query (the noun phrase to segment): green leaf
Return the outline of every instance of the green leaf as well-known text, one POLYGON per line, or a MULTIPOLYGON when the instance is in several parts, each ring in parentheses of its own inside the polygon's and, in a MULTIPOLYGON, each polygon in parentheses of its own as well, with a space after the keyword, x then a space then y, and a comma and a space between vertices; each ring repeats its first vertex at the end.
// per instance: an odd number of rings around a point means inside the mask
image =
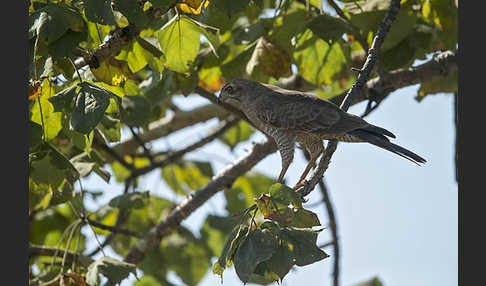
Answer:
POLYGON ((111 6, 111 0, 85 0, 84 3, 85 11, 85 15, 88 20, 92 22, 98 23, 104 25, 115 25, 116 23, 111 6))
POLYGON ((42 126, 46 137, 45 140, 50 140, 56 137, 59 132, 62 128, 61 117, 62 119, 62 113, 54 111, 54 106, 47 100, 55 94, 54 89, 51 85, 49 79, 45 79, 42 84, 42 94, 38 100, 35 100, 31 110, 32 114, 30 119, 34 122, 42 126))
POLYGON ((277 183, 272 185, 269 189, 269 193, 274 202, 278 203, 283 206, 287 206, 290 204, 297 208, 302 208, 302 199, 299 194, 292 189, 287 186, 282 184, 277 183))
POLYGON ((128 45, 122 49, 118 56, 114 57, 119 60, 123 60, 127 62, 130 69, 134 74, 139 71, 147 65, 149 59, 153 58, 153 55, 143 48, 137 40, 132 40, 129 45, 128 45))
POLYGON ((230 0, 212 0, 212 5, 216 6, 223 11, 229 17, 231 17, 237 13, 241 11, 247 7, 250 1, 251 0, 242 0, 238 1, 230 0))
POLYGON ((240 120, 236 126, 232 127, 221 136, 220 139, 224 144, 228 145, 232 149, 239 143, 248 140, 250 137, 255 131, 246 121, 240 120))
POLYGON ((242 240, 245 236, 249 228, 245 225, 236 225, 233 230, 229 235, 224 245, 219 258, 218 259, 217 264, 213 265, 213 273, 217 274, 221 276, 225 268, 231 265, 234 255, 240 244, 242 240))
POLYGON ((212 167, 208 162, 192 161, 188 161, 184 160, 176 164, 172 164, 167 166, 162 169, 162 177, 172 190, 180 194, 185 194, 192 190, 196 190, 204 186, 210 179, 213 175, 212 167))
POLYGON ((136 265, 129 263, 124 262, 110 257, 105 256, 97 260, 88 266, 88 270, 86 274, 86 283, 91 286, 99 285, 99 281, 98 277, 99 273, 101 273, 110 280, 116 283, 121 283, 121 281, 128 277, 131 272, 136 276, 136 265))
POLYGON ((57 93, 48 99, 48 101, 52 104, 54 108, 54 112, 71 111, 73 103, 74 98, 76 95, 76 89, 79 85, 73 85, 57 93))
POLYGON ((29 149, 31 149, 39 145, 42 141, 41 141, 43 133, 42 126, 30 120, 29 121, 29 149))
POLYGON ((289 248, 290 254, 296 265, 300 266, 304 266, 321 260, 328 257, 326 253, 316 246, 317 235, 319 231, 316 231, 311 229, 283 228, 280 233, 280 238, 287 243, 287 247, 289 248))
POLYGON ((304 33, 299 34, 295 49, 293 56, 299 71, 306 80, 317 85, 325 84, 328 85, 332 83, 334 75, 338 73, 342 70, 342 66, 346 63, 346 59, 340 46, 336 42, 330 45, 320 38, 314 36, 313 32, 308 28, 304 33))
POLYGON ((351 30, 346 23, 342 20, 333 16, 326 14, 320 14, 307 22, 307 26, 313 33, 315 35, 326 41, 335 41, 341 38, 344 33, 350 33, 351 30))
POLYGON ((202 240, 207 241, 208 246, 212 251, 212 256, 222 256, 222 245, 225 245, 225 242, 232 232, 234 227, 238 222, 239 218, 229 216, 227 217, 211 215, 208 215, 200 231, 202 240))
POLYGON ((142 27, 148 24, 149 20, 148 18, 143 12, 142 8, 137 0, 113 0, 113 1, 121 13, 125 16, 126 16, 129 22, 134 24, 137 26, 142 27))
POLYGON ((120 141, 120 131, 121 127, 120 120, 112 118, 112 117, 105 115, 104 115, 101 120, 97 127, 100 132, 106 141, 107 142, 111 143, 120 141))
POLYGON ((70 125, 72 129, 81 133, 86 134, 92 131, 95 126, 99 123, 103 116, 105 111, 110 103, 109 98, 110 100, 111 93, 105 89, 87 82, 83 82, 79 84, 81 88, 78 94, 75 105, 71 114, 70 125))
POLYGON ((278 245, 276 239, 270 231, 264 230, 256 229, 250 232, 241 242, 236 252, 233 260, 236 272, 241 281, 244 283, 248 282, 257 265, 261 262, 269 259, 276 250, 278 245))
POLYGON ((46 39, 48 45, 58 40, 70 27, 70 22, 73 23, 72 21, 76 21, 76 16, 73 17, 72 12, 71 14, 64 4, 58 5, 50 4, 40 9, 29 15, 29 38, 32 38, 37 35, 42 37, 46 39), (71 16, 73 20, 70 21, 71 16))
POLYGON ((149 2, 153 4, 151 5, 155 8, 163 8, 168 6, 174 1, 170 0, 149 0, 149 2))
POLYGON ((138 209, 142 208, 146 205, 147 201, 147 200, 150 196, 149 191, 144 191, 146 192, 133 192, 117 196, 110 200, 110 201, 108 205, 114 208, 127 209, 138 209))
POLYGON ((267 192, 270 186, 276 181, 262 174, 254 172, 250 172, 243 176, 239 177, 233 184, 230 189, 224 191, 225 198, 227 203, 226 208, 229 213, 233 213, 238 212, 244 209, 249 207, 255 203, 254 198, 259 196, 264 193, 267 192))
POLYGON ((166 58, 165 66, 169 69, 182 73, 186 73, 190 71, 190 66, 196 57, 200 47, 200 37, 201 31, 200 27, 191 20, 185 16, 175 16, 160 30, 155 33, 159 41, 162 51, 166 58))
POLYGON ((48 47, 49 54, 51 55, 54 60, 60 59, 71 55, 72 51, 77 47, 79 43, 85 40, 87 35, 84 31, 82 32, 77 32, 69 30, 61 36, 58 40, 50 44, 48 47))
POLYGON ((147 99, 143 96, 136 95, 130 96, 132 95, 127 95, 122 98, 120 111, 121 121, 122 122, 130 126, 144 126, 148 124, 148 120, 150 115, 150 105, 147 99))
POLYGON ((247 63, 249 62, 254 51, 256 46, 256 42, 249 45, 240 53, 236 56, 230 60, 226 62, 221 65, 221 69, 223 76, 227 82, 235 78, 248 77, 246 70, 247 63))

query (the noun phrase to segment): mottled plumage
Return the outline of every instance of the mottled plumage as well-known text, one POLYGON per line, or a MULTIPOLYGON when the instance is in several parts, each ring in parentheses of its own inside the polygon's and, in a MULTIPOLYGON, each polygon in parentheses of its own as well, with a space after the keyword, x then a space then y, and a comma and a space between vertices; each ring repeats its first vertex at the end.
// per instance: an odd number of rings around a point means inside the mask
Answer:
POLYGON ((241 110, 256 127, 274 139, 279 149, 282 160, 282 168, 277 182, 281 182, 293 158, 296 141, 309 152, 311 159, 303 173, 296 187, 302 183, 318 157, 324 150, 322 141, 333 139, 345 142, 367 142, 392 152, 416 163, 424 163, 425 159, 404 148, 390 142, 386 136, 396 138, 393 134, 385 129, 368 123, 359 117, 343 111, 333 103, 320 98, 297 91, 283 89, 273 85, 259 83, 254 81, 243 79, 234 79, 222 88, 219 99, 241 110))

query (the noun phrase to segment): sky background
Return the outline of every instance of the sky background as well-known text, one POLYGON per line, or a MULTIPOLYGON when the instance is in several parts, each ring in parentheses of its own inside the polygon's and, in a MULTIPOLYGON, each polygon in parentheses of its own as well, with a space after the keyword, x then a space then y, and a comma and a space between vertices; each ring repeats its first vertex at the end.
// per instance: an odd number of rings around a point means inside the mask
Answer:
MULTIPOLYGON (((401 89, 393 93, 372 113, 365 119, 370 123, 386 128, 398 136, 393 142, 409 149, 428 160, 424 166, 418 166, 392 153, 364 143, 340 143, 325 176, 336 217, 340 247, 340 269, 341 285, 351 285, 377 276, 385 286, 457 285, 458 275, 458 245, 457 184, 455 180, 454 149, 455 134, 453 96, 449 94, 428 95, 420 104, 415 99, 419 85, 401 89)), ((264 136, 257 131, 249 140, 239 144, 231 154, 230 149, 217 140, 190 154, 185 158, 211 161, 215 174, 230 162, 244 154, 251 148, 251 142, 264 140, 264 136)), ((305 267, 295 267, 283 280, 283 285, 332 285, 333 247, 324 249, 331 257, 305 267)), ((169 146, 175 149, 182 148, 205 136, 209 128, 217 125, 217 120, 210 120, 153 142, 152 146, 156 150, 165 149, 169 146)), ((182 223, 197 235, 200 227, 207 214, 225 214, 223 193, 219 192, 205 204, 182 223)), ((93 210, 106 203, 115 196, 123 192, 123 185, 116 183, 113 178, 109 185, 94 174, 82 181, 85 189, 103 189, 106 194, 99 203, 89 202, 89 209, 93 210)), ((175 195, 167 197, 167 187, 157 170, 141 178, 139 189, 147 189, 153 194, 180 202, 184 199, 175 195)), ((277 178, 281 165, 280 156, 277 151, 252 168, 273 178, 277 178)), ((286 175, 287 185, 294 185, 306 164, 302 152, 297 151, 294 161, 286 175)), ((177 97, 176 104, 188 110, 209 102, 196 94, 185 97, 177 97)), ((224 271, 224 286, 242 285, 232 267, 224 271)), ((208 271, 199 286, 221 285, 220 278, 208 271)), ((322 204, 311 208, 317 215, 324 226, 328 225, 327 213, 322 204)), ((329 228, 319 233, 318 244, 329 242, 331 237, 329 228)), ((305 205, 313 205, 321 199, 318 188, 308 196, 309 202, 305 205)), ((350 107, 349 112, 358 115, 364 111, 365 103, 350 107)), ((179 285, 185 285, 174 274, 169 279, 179 285)), ((135 280, 132 276, 120 285, 132 285, 135 280)), ((123 259, 108 249, 105 253, 110 256, 123 259)), ((92 239, 87 251, 97 247, 92 239)), ((83 232, 92 237, 91 232, 85 228, 83 232)), ((122 132, 122 137, 128 136, 127 132, 122 132)))

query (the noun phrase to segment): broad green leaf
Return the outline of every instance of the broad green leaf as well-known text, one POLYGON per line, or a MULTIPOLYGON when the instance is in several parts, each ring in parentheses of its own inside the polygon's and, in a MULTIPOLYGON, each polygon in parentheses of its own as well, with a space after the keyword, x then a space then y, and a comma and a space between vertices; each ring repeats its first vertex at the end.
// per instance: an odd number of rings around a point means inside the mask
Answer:
POLYGON ((78 84, 81 88, 77 96, 75 105, 72 112, 70 122, 70 126, 76 131, 86 134, 92 131, 95 126, 100 122, 110 102, 111 93, 105 89, 87 82, 85 82, 78 84))
POLYGON ((236 126, 232 127, 228 130, 219 138, 223 143, 227 145, 232 149, 239 143, 248 140, 250 137, 255 131, 246 121, 240 120, 236 126))
POLYGON ((77 92, 76 91, 78 85, 73 85, 57 93, 48 99, 48 101, 52 104, 54 108, 54 112, 67 112, 71 111, 73 104, 73 102, 77 92))
POLYGON ((129 22, 134 24, 137 26, 142 27, 146 25, 149 21, 148 17, 144 14, 142 8, 137 0, 113 0, 119 11, 127 18, 129 22))
POLYGON ((286 50, 290 54, 292 54, 295 48, 294 39, 295 36, 304 31, 306 27, 305 23, 308 19, 309 15, 305 9, 295 8, 297 9, 290 9, 288 12, 278 16, 273 23, 272 29, 270 31, 268 36, 270 41, 281 47, 286 50))
POLYGON ((250 172, 243 176, 239 177, 233 184, 230 189, 224 191, 227 203, 226 208, 229 213, 235 213, 245 209, 249 207, 255 203, 254 198, 259 196, 267 191, 271 185, 276 181, 262 174, 254 172, 250 172))
POLYGON ((131 43, 122 49, 118 56, 114 57, 117 59, 126 61, 130 70, 134 73, 138 72, 148 64, 148 60, 154 56, 142 47, 138 41, 132 39, 131 43))
POLYGON ((52 57, 55 60, 63 58, 67 56, 70 56, 72 52, 81 42, 85 40, 87 35, 86 32, 77 32, 69 30, 61 36, 58 40, 48 45, 48 49, 49 53, 52 57))
POLYGON ((182 161, 176 164, 172 164, 167 166, 162 169, 162 177, 172 190, 177 193, 181 194, 185 194, 191 191, 197 190, 205 185, 210 179, 213 175, 212 168, 210 164, 206 162, 194 161, 182 161))
POLYGON ((136 265, 129 263, 124 262, 110 257, 105 256, 97 260, 88 266, 88 270, 86 274, 86 283, 91 286, 99 285, 99 281, 98 276, 100 272, 106 277, 112 281, 116 283, 121 283, 121 281, 128 277, 130 273, 136 274, 136 265))
POLYGON ((212 251, 212 255, 218 257, 222 255, 222 247, 227 239, 227 237, 231 234, 234 227, 239 221, 240 219, 229 216, 227 217, 211 215, 208 215, 200 231, 202 239, 206 241, 209 247, 212 251))
POLYGON ((228 17, 232 17, 235 14, 241 11, 247 7, 250 1, 251 0, 242 0, 238 1, 230 0, 211 0, 212 4, 212 5, 216 6, 223 11, 228 17))
POLYGON ((115 25, 116 23, 111 6, 111 0, 85 0, 84 2, 85 14, 86 18, 90 21, 104 25, 115 25))
POLYGON ((57 188, 61 185, 64 180, 64 174, 63 170, 56 168, 52 162, 52 158, 47 154, 40 160, 32 162, 29 172, 30 177, 38 184, 44 184, 52 186, 53 188, 57 188))
POLYGON ((149 102, 145 97, 137 95, 127 95, 122 98, 121 103, 120 113, 121 117, 121 122, 122 122, 130 126, 145 126, 148 122, 150 114, 150 106, 149 102))
POLYGON ((292 259, 294 259, 296 265, 300 266, 304 266, 321 260, 329 256, 323 251, 319 248, 316 245, 317 236, 319 231, 317 231, 310 229, 288 228, 283 228, 280 233, 280 238, 288 244, 287 246, 290 250, 292 259))
POLYGON ((41 141, 43 134, 42 126, 34 122, 29 120, 29 148, 31 149, 39 145, 42 141, 41 141))
POLYGON ((352 31, 345 22, 339 18, 334 17, 327 14, 322 14, 312 18, 311 20, 306 23, 307 27, 312 31, 314 35, 326 41, 335 41, 341 38, 344 33, 349 33, 352 31))
POLYGON ((276 239, 271 232, 265 230, 255 229, 248 234, 242 241, 238 247, 233 260, 236 272, 241 281, 244 283, 248 282, 257 265, 261 262, 269 259, 276 250, 278 245, 276 239))
POLYGON ((201 32, 200 27, 188 18, 184 16, 176 16, 171 20, 160 30, 156 32, 156 34, 159 40, 162 51, 164 54, 166 59, 165 66, 169 69, 182 73, 186 73, 189 72, 191 64, 195 59, 200 47, 200 36, 201 32))
POLYGON ((228 82, 235 78, 247 78, 248 76, 246 72, 246 68, 247 64, 251 58, 251 57, 256 46, 256 42, 250 45, 249 45, 240 53, 236 56, 221 65, 221 69, 224 79, 228 82))
POLYGON ((299 194, 292 189, 287 186, 282 184, 276 183, 269 188, 269 193, 272 199, 277 203, 283 206, 287 206, 291 204, 296 208, 302 208, 302 199, 299 194))
POLYGON ((54 106, 47 100, 55 94, 54 89, 51 85, 49 79, 45 79, 42 84, 42 94, 38 100, 36 100, 32 107, 31 111, 32 113, 31 120, 36 123, 42 126, 46 137, 45 140, 50 140, 56 137, 59 132, 62 128, 61 117, 62 117, 62 113, 54 111, 54 106))
POLYGON ((149 1, 155 9, 156 8, 160 8, 167 7, 174 1, 172 0, 149 0, 149 1))
POLYGON ((114 208, 127 209, 139 209, 144 207, 145 206, 150 195, 148 191, 144 192, 133 192, 117 196, 110 200, 109 205, 110 206, 114 208))
POLYGON ((217 274, 221 276, 225 268, 231 265, 233 257, 240 244, 242 240, 245 236, 248 230, 247 226, 240 225, 236 225, 231 232, 227 238, 217 262, 213 267, 213 273, 217 274))
POLYGON ((91 71, 96 78, 97 79, 105 83, 114 86, 120 86, 122 81, 132 74, 127 63, 127 62, 113 58, 110 58, 101 62, 97 68, 90 68, 91 71))
POLYGON ((50 4, 36 11, 29 15, 29 39, 37 35, 43 37, 47 40, 47 44, 49 45, 55 42, 70 29, 75 32, 81 32, 84 28, 84 23, 81 16, 77 11, 64 4, 50 4))
POLYGON ((306 80, 317 85, 326 84, 331 84, 333 80, 333 76, 341 71, 343 65, 347 61, 340 46, 336 42, 330 45, 323 40, 314 35, 311 30, 307 29, 304 33, 299 34, 293 56, 299 71, 306 80))
POLYGON ((120 140, 120 133, 121 125, 119 120, 106 115, 104 115, 101 120, 97 127, 106 141, 110 143, 117 142, 121 141, 120 140))

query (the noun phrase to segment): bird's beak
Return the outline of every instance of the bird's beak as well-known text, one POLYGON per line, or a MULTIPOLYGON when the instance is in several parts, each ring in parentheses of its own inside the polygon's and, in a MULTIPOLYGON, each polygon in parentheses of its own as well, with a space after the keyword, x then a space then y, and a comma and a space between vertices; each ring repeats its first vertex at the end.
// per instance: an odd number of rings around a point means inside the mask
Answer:
POLYGON ((216 102, 219 104, 221 104, 223 102, 224 92, 223 94, 222 90, 217 98, 216 102))

